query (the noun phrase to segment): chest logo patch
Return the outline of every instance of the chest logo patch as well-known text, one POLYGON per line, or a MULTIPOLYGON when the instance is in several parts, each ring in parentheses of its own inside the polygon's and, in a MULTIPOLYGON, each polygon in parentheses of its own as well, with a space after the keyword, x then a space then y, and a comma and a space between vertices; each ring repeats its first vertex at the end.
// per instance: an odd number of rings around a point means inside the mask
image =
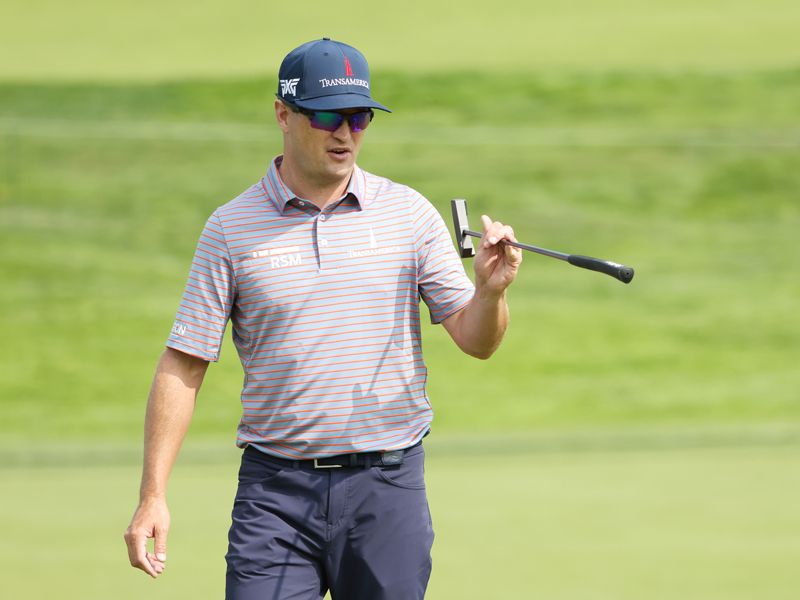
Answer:
POLYGON ((302 265, 302 257, 299 246, 290 246, 281 248, 265 249, 252 252, 252 258, 258 258, 269 257, 270 261, 270 266, 272 269, 290 266, 302 265))
POLYGON ((277 256, 270 256, 270 266, 272 269, 290 266, 302 265, 302 255, 298 253, 296 254, 288 254, 277 256))
POLYGON ((348 256, 351 258, 365 257, 386 254, 400 253, 402 250, 399 246, 379 246, 372 225, 369 228, 369 247, 364 249, 352 249, 348 250, 348 256))

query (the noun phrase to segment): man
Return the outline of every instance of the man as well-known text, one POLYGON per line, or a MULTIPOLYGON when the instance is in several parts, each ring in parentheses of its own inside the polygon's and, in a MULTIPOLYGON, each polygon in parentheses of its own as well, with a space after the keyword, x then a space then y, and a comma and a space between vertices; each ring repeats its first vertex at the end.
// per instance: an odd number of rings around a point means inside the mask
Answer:
POLYGON ((433 535, 424 486, 422 438, 428 433, 432 415, 425 389, 426 369, 422 360, 418 303, 425 300, 434 323, 441 322, 462 351, 485 360, 493 353, 503 337, 509 316, 504 293, 516 276, 522 253, 501 241, 515 239, 510 228, 483 216, 484 235, 475 259, 475 287, 466 276, 443 221, 430 203, 414 190, 360 170, 355 161, 374 110, 390 111, 371 98, 367 61, 354 47, 325 38, 304 44, 290 53, 281 64, 275 113, 285 147, 259 182, 212 214, 199 241, 186 289, 150 392, 145 425, 145 453, 139 505, 125 536, 131 564, 156 578, 165 569, 169 518, 166 500, 167 481, 189 423, 208 361, 216 361, 228 319, 245 374, 237 444, 244 449, 229 538, 226 596, 229 600, 322 598, 328 589, 336 600, 416 599, 424 596, 430 572, 433 535), (147 552, 147 538, 154 538, 154 552, 147 552))

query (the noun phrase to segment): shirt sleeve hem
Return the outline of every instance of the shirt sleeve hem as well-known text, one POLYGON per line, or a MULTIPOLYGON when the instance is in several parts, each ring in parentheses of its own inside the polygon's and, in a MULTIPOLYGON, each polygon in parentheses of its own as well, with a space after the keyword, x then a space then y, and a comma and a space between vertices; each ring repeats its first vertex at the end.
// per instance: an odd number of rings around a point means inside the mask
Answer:
POLYGON ((432 324, 439 324, 457 312, 466 307, 474 295, 474 289, 469 290, 465 290, 465 295, 460 300, 460 301, 453 304, 443 311, 437 312, 435 316, 432 311, 430 315, 432 324))
POLYGON ((199 358, 208 362, 219 362, 219 354, 210 353, 197 348, 169 338, 165 344, 165 346, 184 353, 194 357, 199 358))

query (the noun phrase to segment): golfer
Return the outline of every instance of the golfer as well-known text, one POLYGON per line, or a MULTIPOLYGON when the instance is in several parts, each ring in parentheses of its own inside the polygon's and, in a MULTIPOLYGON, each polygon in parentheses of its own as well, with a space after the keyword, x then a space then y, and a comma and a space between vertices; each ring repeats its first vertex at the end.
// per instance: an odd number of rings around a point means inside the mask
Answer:
POLYGON ((434 536, 425 491, 422 442, 433 420, 421 347, 419 300, 426 302, 433 323, 442 323, 459 348, 472 356, 487 359, 499 345, 509 322, 505 291, 515 278, 521 259, 520 251, 500 242, 515 239, 511 228, 482 216, 484 232, 475 260, 475 285, 466 275, 441 216, 419 192, 362 170, 355 163, 374 111, 391 111, 372 99, 367 61, 354 47, 326 38, 301 45, 286 56, 280 68, 274 114, 283 136, 283 150, 259 181, 211 215, 199 240, 177 317, 159 362, 147 405, 144 461, 139 504, 125 535, 130 563, 155 578, 165 570, 170 519, 166 499, 168 478, 188 427, 208 362, 217 361, 228 321, 245 374, 237 444, 243 451, 227 552, 226 599, 231 600, 319 600, 329 590, 335 600, 423 599, 431 570, 430 551, 434 536), (154 538, 154 552, 147 551, 148 538, 154 538))

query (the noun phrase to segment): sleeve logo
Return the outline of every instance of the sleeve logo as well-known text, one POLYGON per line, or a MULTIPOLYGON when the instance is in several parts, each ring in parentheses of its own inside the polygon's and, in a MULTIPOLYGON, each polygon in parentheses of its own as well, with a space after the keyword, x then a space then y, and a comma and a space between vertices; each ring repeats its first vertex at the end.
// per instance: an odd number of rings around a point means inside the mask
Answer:
POLYGON ((300 80, 299 78, 295 78, 291 79, 280 79, 281 93, 282 96, 290 95, 295 96, 296 94, 296 87, 300 80))

